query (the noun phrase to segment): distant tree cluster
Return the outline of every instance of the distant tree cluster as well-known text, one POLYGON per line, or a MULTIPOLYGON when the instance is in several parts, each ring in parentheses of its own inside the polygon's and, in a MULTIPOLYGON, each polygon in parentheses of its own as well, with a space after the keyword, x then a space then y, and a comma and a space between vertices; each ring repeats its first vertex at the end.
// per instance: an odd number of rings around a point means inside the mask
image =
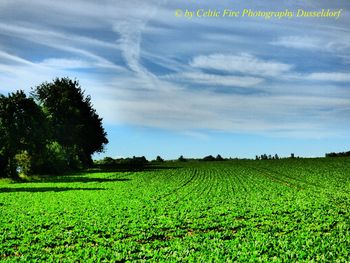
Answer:
POLYGON ((182 154, 178 159, 179 162, 184 162, 188 160, 184 158, 182 154))
POLYGON ((276 154, 272 156, 272 155, 263 154, 259 156, 257 154, 255 158, 257 160, 275 160, 279 159, 279 158, 278 154, 276 154))
POLYGON ((96 152, 102 152, 108 141, 102 124, 102 120, 98 115, 92 105, 90 97, 85 95, 78 82, 65 78, 57 79, 50 83, 46 82, 34 88, 29 97, 22 91, 17 91, 6 96, 0 94, 0 176, 16 178, 21 173, 27 174, 34 173, 55 173, 85 167, 92 165, 91 155, 96 152))
POLYGON ((161 163, 165 161, 164 160, 162 157, 158 156, 157 156, 155 160, 155 162, 161 163))
POLYGON ((106 157, 103 159, 95 162, 96 167, 105 168, 124 170, 137 170, 144 169, 149 163, 149 161, 144 157, 146 156, 138 157, 134 156, 131 158, 117 158, 115 159, 110 157, 106 157))
POLYGON ((223 158, 222 157, 220 154, 215 157, 211 156, 213 155, 206 156, 200 160, 205 161, 222 161, 225 159, 223 158))
POLYGON ((350 151, 346 151, 348 152, 342 152, 334 153, 336 152, 327 153, 326 152, 325 157, 350 157, 350 151))

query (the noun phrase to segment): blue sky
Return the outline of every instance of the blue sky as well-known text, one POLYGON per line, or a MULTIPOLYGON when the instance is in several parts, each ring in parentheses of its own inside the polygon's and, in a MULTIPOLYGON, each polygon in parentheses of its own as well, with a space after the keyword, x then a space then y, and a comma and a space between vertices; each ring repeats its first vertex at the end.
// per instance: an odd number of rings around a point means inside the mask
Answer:
POLYGON ((63 0, 59 1, 47 0, 0 0, 0 93, 6 94, 19 88, 29 92, 30 88, 57 77, 77 78, 86 93, 91 95, 94 106, 103 120, 110 142, 105 153, 94 158, 144 155, 151 160, 158 155, 168 159, 176 158, 180 155, 195 157, 220 154, 226 157, 253 157, 257 154, 277 154, 287 157, 291 152, 301 156, 323 156, 325 152, 350 150, 349 130, 350 126, 350 2, 342 0, 249 1, 215 0, 131 0, 127 1, 63 0), (287 9, 296 12, 298 8, 313 11, 323 9, 342 10, 340 18, 317 18, 265 19, 261 17, 215 18, 189 18, 175 16, 175 10, 215 9, 222 12, 225 8, 241 11, 245 8, 257 11, 283 11, 287 9))

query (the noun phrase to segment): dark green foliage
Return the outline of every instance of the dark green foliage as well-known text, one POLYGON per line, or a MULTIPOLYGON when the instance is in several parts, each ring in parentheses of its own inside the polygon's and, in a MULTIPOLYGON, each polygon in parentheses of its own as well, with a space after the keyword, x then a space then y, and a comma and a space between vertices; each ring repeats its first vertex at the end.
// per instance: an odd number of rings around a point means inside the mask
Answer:
POLYGON ((325 157, 350 157, 350 151, 346 151, 348 152, 342 152, 334 153, 336 152, 327 153, 326 152, 325 157))
POLYGON ((102 123, 102 119, 97 114, 91 103, 91 98, 85 95, 77 81, 66 78, 57 79, 50 83, 44 83, 37 87, 32 94, 44 109, 48 118, 51 130, 52 140, 57 141, 65 150, 69 154, 68 159, 68 165, 72 168, 79 168, 80 165, 87 166, 92 165, 91 155, 96 152, 102 152, 105 146, 108 142, 102 123))
POLYGON ((164 162, 164 159, 162 157, 158 156, 157 156, 155 161, 160 163, 164 162))
MULTIPOLYGON (((42 156, 43 156, 43 162, 38 166, 37 173, 43 174, 47 173, 52 174, 61 174, 70 170, 70 167, 74 166, 69 162, 74 162, 74 157, 70 156, 70 154, 67 150, 66 148, 65 148, 57 142, 55 141, 54 141, 47 144, 44 152, 42 156)), ((80 160, 75 159, 75 163, 74 167, 79 167, 80 160)))
POLYGON ((220 154, 215 157, 211 156, 213 155, 206 156, 200 160, 205 161, 222 161, 225 159, 223 158, 222 158, 220 154))
POLYGON ((17 172, 21 175, 27 176, 28 174, 29 176, 32 171, 32 158, 27 151, 23 151, 17 154, 16 153, 15 159, 17 170, 17 172))
POLYGON ((7 164, 7 162, 6 158, 3 153, 0 153, 0 177, 5 177, 5 172, 7 164))
POLYGON ((255 158, 255 160, 276 160, 280 159, 278 155, 279 154, 276 154, 272 156, 271 154, 267 155, 268 154, 263 154, 260 156, 256 155, 255 158))
POLYGON ((187 161, 186 160, 183 156, 182 154, 178 159, 178 161, 183 162, 187 161))
POLYGON ((147 159, 143 156, 141 157, 137 157, 133 156, 132 158, 122 158, 114 159, 110 157, 106 157, 102 160, 96 161, 95 164, 96 167, 111 169, 124 170, 142 170, 146 168, 149 163, 147 159))
POLYGON ((107 166, 112 166, 116 164, 117 162, 116 160, 110 157, 105 157, 105 158, 101 160, 96 162, 96 164, 107 166))
POLYGON ((206 161, 215 161, 215 158, 211 155, 207 156, 206 156, 201 160, 206 161))
POLYGON ((215 161, 222 161, 225 159, 223 158, 222 157, 220 154, 218 154, 215 159, 217 160, 215 161))
POLYGON ((260 157, 261 160, 267 160, 268 158, 266 154, 262 154, 260 157))
POLYGON ((30 156, 39 156, 46 144, 46 124, 45 117, 40 107, 36 104, 32 98, 27 98, 23 91, 19 91, 10 94, 6 97, 0 94, 0 143, 1 169, 0 173, 4 176, 17 177, 17 165, 15 156, 24 151, 30 156))
POLYGON ((127 158, 119 160, 119 164, 122 168, 130 170, 140 170, 144 169, 147 164, 148 164, 148 160, 143 156, 141 157, 137 157, 133 156, 133 158, 127 158))
POLYGON ((45 83, 37 87, 31 94, 36 99, 36 103, 33 98, 28 98, 23 91, 18 91, 7 96, 0 95, 0 177, 6 177, 18 178, 18 172, 24 175, 28 175, 32 173, 57 173, 92 165, 91 155, 96 152, 101 152, 108 141, 100 118, 92 106, 90 96, 85 96, 78 82, 66 78, 56 79, 51 83, 45 83))

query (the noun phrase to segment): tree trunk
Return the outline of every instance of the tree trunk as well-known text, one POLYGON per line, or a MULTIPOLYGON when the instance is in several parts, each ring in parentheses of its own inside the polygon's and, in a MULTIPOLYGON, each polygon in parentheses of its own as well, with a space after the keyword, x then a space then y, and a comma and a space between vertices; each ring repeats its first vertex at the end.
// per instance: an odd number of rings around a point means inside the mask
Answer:
POLYGON ((8 177, 9 177, 16 180, 19 179, 19 176, 17 172, 17 167, 16 162, 14 156, 9 156, 8 158, 7 173, 8 177))

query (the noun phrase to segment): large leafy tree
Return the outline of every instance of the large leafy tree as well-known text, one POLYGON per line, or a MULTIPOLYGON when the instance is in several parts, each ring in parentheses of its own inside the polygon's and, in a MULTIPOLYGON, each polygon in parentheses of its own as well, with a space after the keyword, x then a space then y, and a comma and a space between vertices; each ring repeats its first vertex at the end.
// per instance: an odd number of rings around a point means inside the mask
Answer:
POLYGON ((36 104, 32 98, 27 98, 23 91, 19 91, 9 94, 8 96, 0 95, 0 174, 14 178, 18 176, 17 171, 16 155, 24 151, 25 151, 28 156, 38 156, 43 149, 46 143, 45 121, 45 117, 40 107, 36 104))
POLYGON ((91 155, 96 152, 102 152, 105 146, 108 142, 106 133, 102 125, 102 118, 100 118, 93 107, 90 96, 85 96, 84 92, 79 85, 78 81, 67 78, 57 78, 49 83, 46 82, 36 87, 32 93, 33 97, 39 102, 47 116, 51 128, 52 140, 58 142, 61 146, 65 148, 68 153, 69 165, 75 168, 77 159, 84 165, 92 165, 92 160, 91 155))

